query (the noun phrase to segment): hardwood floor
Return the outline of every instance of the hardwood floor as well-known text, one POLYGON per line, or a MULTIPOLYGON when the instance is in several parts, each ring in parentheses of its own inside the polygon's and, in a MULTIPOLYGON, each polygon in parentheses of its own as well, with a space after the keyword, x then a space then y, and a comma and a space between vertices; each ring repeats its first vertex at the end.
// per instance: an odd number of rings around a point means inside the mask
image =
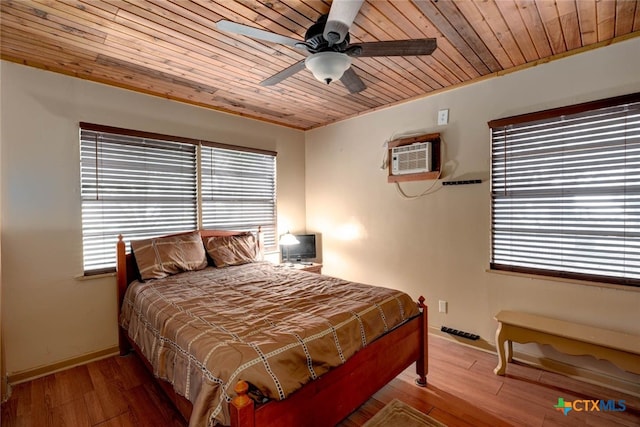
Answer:
MULTIPOLYGON (((398 398, 449 426, 640 426, 640 398, 522 365, 509 364, 505 378, 492 374, 497 360, 495 355, 457 344, 439 337, 431 337, 430 342, 430 363, 427 389, 414 386, 414 371, 411 367, 393 380, 338 426, 343 427, 360 426, 394 398, 398 398), (554 408, 560 397, 566 401, 587 400, 625 400, 626 411, 570 412, 565 416, 554 408)), ((187 424, 173 407, 137 357, 132 355, 122 358, 117 356, 67 370, 15 386, 11 398, 2 405, 1 426, 70 427, 94 426, 111 427, 122 426, 185 427, 187 424)))

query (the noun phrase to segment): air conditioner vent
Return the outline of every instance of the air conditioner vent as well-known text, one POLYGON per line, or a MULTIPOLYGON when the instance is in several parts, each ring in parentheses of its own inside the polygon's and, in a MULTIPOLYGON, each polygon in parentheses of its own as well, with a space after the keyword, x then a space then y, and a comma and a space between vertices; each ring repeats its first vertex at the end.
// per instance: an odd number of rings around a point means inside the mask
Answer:
POLYGON ((392 175, 399 175, 425 172, 429 172, 431 169, 432 160, 431 151, 431 142, 420 142, 412 144, 396 147, 392 149, 391 157, 392 161, 392 175))

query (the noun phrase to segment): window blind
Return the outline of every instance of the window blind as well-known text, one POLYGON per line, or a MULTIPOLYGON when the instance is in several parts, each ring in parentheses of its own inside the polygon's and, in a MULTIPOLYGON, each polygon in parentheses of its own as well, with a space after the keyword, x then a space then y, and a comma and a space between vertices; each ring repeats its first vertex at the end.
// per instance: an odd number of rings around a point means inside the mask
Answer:
POLYGON ((272 154, 233 150, 203 145, 201 151, 202 221, 204 228, 239 230, 256 230, 258 226, 262 226, 265 247, 276 247, 276 156, 272 154))
POLYGON ((640 286, 640 93, 629 96, 535 114, 490 122, 492 151, 492 241, 491 268, 640 286))
POLYGON ((276 152, 252 149, 171 136, 85 123, 80 123, 82 220, 84 267, 85 275, 115 270, 115 246, 118 234, 123 234, 127 241, 203 228, 256 231, 262 225, 265 248, 276 248, 276 152))
POLYGON ((82 219, 84 262, 85 274, 112 271, 115 265, 115 250, 118 234, 123 234, 127 241, 154 236, 197 229, 196 145, 98 131, 80 128, 82 219))

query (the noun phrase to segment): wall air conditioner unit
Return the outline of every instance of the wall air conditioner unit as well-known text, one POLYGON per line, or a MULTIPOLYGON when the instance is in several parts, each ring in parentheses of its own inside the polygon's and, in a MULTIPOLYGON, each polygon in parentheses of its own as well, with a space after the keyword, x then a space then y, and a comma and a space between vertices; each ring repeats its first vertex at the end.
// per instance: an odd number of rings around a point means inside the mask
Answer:
POLYGON ((414 144, 400 146, 392 148, 391 157, 392 168, 391 175, 400 175, 427 172, 431 171, 432 161, 431 142, 419 142, 414 144))

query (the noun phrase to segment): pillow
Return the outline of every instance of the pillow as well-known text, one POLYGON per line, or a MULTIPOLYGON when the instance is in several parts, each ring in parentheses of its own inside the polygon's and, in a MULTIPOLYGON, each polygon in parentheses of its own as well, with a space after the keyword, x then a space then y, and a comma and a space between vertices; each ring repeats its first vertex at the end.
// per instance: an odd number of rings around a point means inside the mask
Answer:
POLYGON ((199 231, 184 234, 130 242, 142 280, 161 278, 184 271, 199 270, 204 269, 207 265, 207 258, 199 231))
POLYGON ((230 236, 218 236, 205 239, 205 247, 208 254, 213 260, 216 267, 221 267, 237 265, 248 263, 255 261, 258 254, 258 247, 255 236, 251 233, 247 232, 242 234, 230 236))

